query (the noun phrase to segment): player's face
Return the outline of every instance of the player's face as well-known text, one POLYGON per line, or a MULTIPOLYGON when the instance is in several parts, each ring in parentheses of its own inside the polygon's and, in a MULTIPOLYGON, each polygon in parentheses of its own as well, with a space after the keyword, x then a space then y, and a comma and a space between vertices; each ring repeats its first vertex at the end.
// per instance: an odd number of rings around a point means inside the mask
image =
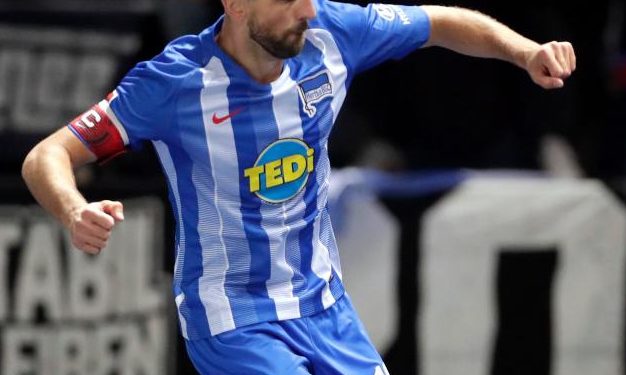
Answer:
POLYGON ((284 59, 296 56, 302 49, 305 42, 304 33, 308 26, 308 21, 316 16, 316 11, 312 0, 254 0, 255 5, 248 19, 249 37, 264 48, 268 53, 277 58, 284 59))

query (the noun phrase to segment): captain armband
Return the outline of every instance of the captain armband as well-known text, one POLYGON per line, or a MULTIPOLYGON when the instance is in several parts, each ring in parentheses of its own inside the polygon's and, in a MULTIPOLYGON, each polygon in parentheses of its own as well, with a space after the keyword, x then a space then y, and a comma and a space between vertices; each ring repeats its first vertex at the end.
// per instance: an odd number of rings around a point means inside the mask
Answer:
POLYGON ((112 93, 108 98, 95 105, 90 109, 77 117, 68 124, 69 128, 97 158, 99 163, 104 163, 121 154, 127 151, 125 146, 128 142, 126 132, 110 108, 110 101, 116 97, 116 93, 112 93))

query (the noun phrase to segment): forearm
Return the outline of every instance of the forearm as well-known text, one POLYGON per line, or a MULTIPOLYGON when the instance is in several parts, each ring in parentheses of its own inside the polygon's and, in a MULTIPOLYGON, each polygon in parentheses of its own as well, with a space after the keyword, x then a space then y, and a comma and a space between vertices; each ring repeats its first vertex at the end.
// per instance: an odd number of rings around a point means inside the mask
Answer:
POLYGON ((97 254, 105 247, 111 232, 116 223, 124 220, 122 203, 118 202, 105 200, 97 202, 88 203, 77 189, 74 173, 75 169, 87 163, 95 161, 96 158, 66 126, 41 142, 30 152, 23 163, 22 174, 25 181, 31 192, 41 206, 53 215, 67 227, 70 233, 72 243, 76 248, 91 254, 97 254))
POLYGON ((465 55, 488 58, 495 58, 510 62, 526 70, 529 55, 538 48, 539 44, 519 34, 508 27, 490 17, 479 12, 461 8, 434 6, 423 6, 431 21, 431 38, 427 44, 446 48, 465 55))
POLYGON ((71 215, 77 208, 84 206, 87 202, 77 189, 73 169, 71 158, 63 146, 54 144, 52 145, 40 144, 29 153, 23 164, 22 175, 29 189, 41 206, 53 215, 69 228, 71 215))

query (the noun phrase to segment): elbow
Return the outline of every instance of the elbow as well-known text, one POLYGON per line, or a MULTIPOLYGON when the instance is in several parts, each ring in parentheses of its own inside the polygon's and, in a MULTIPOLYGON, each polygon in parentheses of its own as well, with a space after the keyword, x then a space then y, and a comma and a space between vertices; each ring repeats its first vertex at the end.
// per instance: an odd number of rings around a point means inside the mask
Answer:
POLYGON ((41 144, 36 145, 27 155, 24 160, 22 164, 21 173, 22 178, 29 186, 29 182, 37 169, 37 160, 39 159, 39 155, 42 149, 41 144))
POLYGON ((46 175, 70 172, 74 169, 82 165, 95 159, 93 156, 75 137, 67 135, 67 131, 61 130, 38 143, 27 155, 22 164, 21 174, 23 179, 29 187, 37 183, 39 179, 46 175))
POLYGON ((44 140, 35 146, 27 155, 22 163, 21 174, 23 179, 30 188, 32 182, 36 179, 39 174, 46 169, 48 160, 56 155, 55 147, 44 140))

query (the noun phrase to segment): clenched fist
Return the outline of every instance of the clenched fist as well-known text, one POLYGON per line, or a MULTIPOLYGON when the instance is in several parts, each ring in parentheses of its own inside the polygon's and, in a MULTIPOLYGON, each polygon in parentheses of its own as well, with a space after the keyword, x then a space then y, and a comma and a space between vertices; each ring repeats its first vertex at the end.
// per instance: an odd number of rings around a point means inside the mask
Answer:
POLYGON ((558 42, 554 41, 542 45, 538 48, 527 53, 526 64, 526 69, 533 81, 540 86, 547 89, 561 88, 564 84, 564 80, 569 77, 576 68, 576 57, 572 45, 568 42, 558 42))
POLYGON ((106 245, 112 230, 116 224, 124 219, 122 202, 105 200, 103 201, 89 203, 73 211, 68 225, 71 236, 72 244, 79 249, 90 254, 98 254, 106 245))

